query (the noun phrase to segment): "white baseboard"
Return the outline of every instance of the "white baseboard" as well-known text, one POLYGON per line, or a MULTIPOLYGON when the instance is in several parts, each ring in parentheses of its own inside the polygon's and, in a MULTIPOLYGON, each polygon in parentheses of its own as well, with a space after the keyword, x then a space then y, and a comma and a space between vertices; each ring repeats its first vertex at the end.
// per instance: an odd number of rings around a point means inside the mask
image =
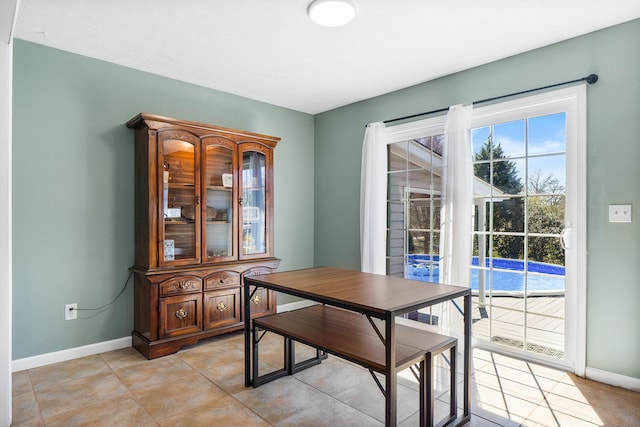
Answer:
POLYGON ((586 367, 586 377, 592 380, 607 384, 624 388, 636 391, 640 391, 640 379, 610 372, 594 368, 586 367))
POLYGON ((302 301, 298 301, 286 304, 278 305, 277 307, 277 311, 278 313, 295 310, 311 306, 318 304, 319 303, 309 300, 300 300, 302 301))
POLYGON ((130 336, 117 339, 88 345, 34 356, 21 359, 13 360, 11 365, 12 372, 16 372, 74 359, 128 347, 130 347, 132 340, 130 336))
MULTIPOLYGON (((132 340, 130 336, 112 340, 63 350, 20 359, 14 360, 11 363, 12 372, 16 372, 74 359, 128 347, 131 346, 132 340)), ((284 312, 302 308, 316 304, 315 302, 307 300, 294 302, 277 306, 277 312, 284 312)))

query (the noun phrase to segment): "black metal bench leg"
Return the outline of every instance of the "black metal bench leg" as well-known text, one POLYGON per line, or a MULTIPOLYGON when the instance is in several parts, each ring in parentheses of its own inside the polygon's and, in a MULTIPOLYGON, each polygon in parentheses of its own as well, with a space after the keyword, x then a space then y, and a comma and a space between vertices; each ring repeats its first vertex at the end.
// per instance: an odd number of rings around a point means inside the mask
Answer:
POLYGON ((450 419, 455 419, 457 416, 457 346, 455 345, 450 348, 450 385, 451 389, 450 392, 450 419))

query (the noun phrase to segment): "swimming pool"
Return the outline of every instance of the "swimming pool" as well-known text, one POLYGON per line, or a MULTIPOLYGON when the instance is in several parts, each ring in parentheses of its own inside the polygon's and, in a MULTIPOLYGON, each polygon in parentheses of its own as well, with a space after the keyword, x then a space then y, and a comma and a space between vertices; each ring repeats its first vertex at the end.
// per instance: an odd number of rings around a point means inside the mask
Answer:
MULTIPOLYGON (((472 268, 471 279, 471 289, 477 293, 480 275, 484 273, 486 292, 489 293, 490 275, 493 275, 493 284, 491 291, 493 295, 520 295, 524 293, 524 260, 501 259, 493 258, 493 271, 480 269, 476 267, 472 268)), ((528 273, 527 280, 527 294, 531 296, 540 295, 563 295, 565 288, 565 267, 557 265, 528 261, 527 266, 528 273)), ((439 275, 438 256, 422 255, 412 255, 407 258, 407 278, 424 281, 439 282, 439 275)), ((474 257, 472 262, 473 266, 478 266, 478 258, 474 257)), ((486 267, 489 268, 489 260, 486 260, 486 267)))

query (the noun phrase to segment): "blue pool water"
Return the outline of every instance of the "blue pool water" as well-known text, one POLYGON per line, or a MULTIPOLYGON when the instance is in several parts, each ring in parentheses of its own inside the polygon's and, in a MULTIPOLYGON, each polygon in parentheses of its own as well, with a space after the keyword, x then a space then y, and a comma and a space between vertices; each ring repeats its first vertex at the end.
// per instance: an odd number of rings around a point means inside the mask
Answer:
MULTIPOLYGON (((493 271, 472 268, 471 281, 472 290, 478 291, 479 275, 485 273, 485 290, 489 293, 490 275, 493 275, 492 293, 524 293, 524 261, 520 260, 502 259, 493 258, 493 271)), ((527 266, 529 274, 527 278, 527 290, 529 294, 554 294, 563 293, 565 288, 565 267, 557 265, 528 261, 527 266)), ((410 255, 407 261, 407 278, 424 281, 439 282, 438 256, 425 255, 410 255)), ((472 264, 478 267, 478 258, 474 256, 472 264)), ((489 268, 489 259, 485 266, 489 268)))

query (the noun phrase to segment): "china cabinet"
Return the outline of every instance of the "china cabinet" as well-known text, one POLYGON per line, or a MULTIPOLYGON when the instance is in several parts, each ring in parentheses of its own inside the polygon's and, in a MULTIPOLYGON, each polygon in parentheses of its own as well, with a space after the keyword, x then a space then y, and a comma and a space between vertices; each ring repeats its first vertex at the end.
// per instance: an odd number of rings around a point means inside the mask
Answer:
MULTIPOLYGON (((135 131, 135 225, 134 316, 133 346, 149 359, 176 352, 184 345, 193 344, 201 339, 243 328, 243 308, 241 289, 245 277, 274 272, 280 261, 274 257, 273 236, 273 152, 280 138, 142 113, 127 121, 127 126, 135 131)), ((274 291, 260 290, 252 298, 251 318, 275 313, 276 303, 274 291)))

